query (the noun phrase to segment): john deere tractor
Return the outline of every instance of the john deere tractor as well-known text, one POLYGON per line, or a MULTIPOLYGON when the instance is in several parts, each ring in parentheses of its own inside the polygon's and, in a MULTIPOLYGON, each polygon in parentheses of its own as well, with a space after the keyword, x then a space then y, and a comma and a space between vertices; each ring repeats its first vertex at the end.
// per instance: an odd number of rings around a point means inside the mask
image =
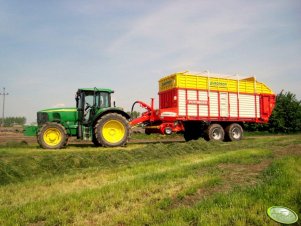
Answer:
POLYGON ((115 102, 112 107, 111 99, 111 95, 114 91, 110 89, 90 88, 86 88, 77 90, 76 97, 76 108, 57 108, 42 110, 37 113, 37 120, 38 126, 35 128, 31 127, 25 128, 25 135, 36 134, 38 142, 41 147, 48 149, 58 149, 66 146, 69 137, 75 136, 79 139, 86 140, 90 140, 97 146, 104 146, 109 147, 122 146, 126 144, 128 140, 130 132, 130 127, 128 121, 131 117, 121 109, 123 108, 115 107, 115 102))

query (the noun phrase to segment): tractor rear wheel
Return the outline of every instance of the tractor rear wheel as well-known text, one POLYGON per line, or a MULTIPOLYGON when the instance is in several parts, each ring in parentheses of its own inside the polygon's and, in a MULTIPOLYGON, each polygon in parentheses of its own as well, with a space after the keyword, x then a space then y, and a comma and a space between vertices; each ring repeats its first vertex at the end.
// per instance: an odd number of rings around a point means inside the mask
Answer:
POLYGON ((37 140, 39 144, 42 148, 49 149, 59 149, 65 147, 67 143, 68 138, 66 130, 61 124, 53 122, 49 123, 47 123, 43 125, 39 131, 37 136, 37 140))
POLYGON ((107 147, 111 147, 122 146, 126 144, 128 140, 130 132, 128 121, 127 122, 126 118, 119 114, 115 113, 111 113, 106 115, 105 115, 98 120, 95 127, 94 128, 95 135, 98 142, 100 144, 107 147))
POLYGON ((211 140, 216 141, 223 141, 224 139, 224 134, 225 134, 222 126, 218 124, 212 124, 210 125, 209 125, 205 133, 205 139, 209 141, 211 140))
POLYGON ((97 147, 101 147, 103 145, 99 143, 96 137, 95 133, 93 133, 92 141, 95 146, 97 147))
POLYGON ((242 127, 238 124, 237 123, 233 123, 226 127, 225 131, 226 135, 226 140, 229 141, 238 141, 242 139, 243 135, 243 131, 242 127))

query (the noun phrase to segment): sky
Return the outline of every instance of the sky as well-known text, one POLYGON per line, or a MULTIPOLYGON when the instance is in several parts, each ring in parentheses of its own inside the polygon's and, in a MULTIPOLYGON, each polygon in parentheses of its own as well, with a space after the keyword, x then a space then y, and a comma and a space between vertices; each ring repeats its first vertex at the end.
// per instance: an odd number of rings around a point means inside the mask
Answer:
MULTIPOLYGON (((75 93, 78 88, 97 87, 115 89, 114 98, 116 105, 130 111, 133 101, 140 100, 150 104, 150 98, 154 97, 158 106, 158 79, 176 72, 189 70, 195 72, 209 71, 213 73, 232 75, 238 74, 242 77, 255 76, 259 81, 267 84, 276 94, 283 90, 296 94, 297 99, 301 100, 301 0, 295 0, 214 0, 109 0, 50 0, 46 1, 36 0, 0 0, 0 92, 4 86, 8 94, 5 101, 5 116, 26 116, 28 124, 36 120, 36 112, 43 109, 55 107, 75 107, 75 93)), ((0 107, 2 116, 2 96, 0 96, 0 107)))

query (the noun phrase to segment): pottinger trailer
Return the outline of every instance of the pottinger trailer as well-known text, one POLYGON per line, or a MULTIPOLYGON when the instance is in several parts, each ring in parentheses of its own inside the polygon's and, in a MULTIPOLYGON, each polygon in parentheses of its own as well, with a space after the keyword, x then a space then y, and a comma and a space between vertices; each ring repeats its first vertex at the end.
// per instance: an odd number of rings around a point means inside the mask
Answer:
POLYGON ((227 140, 231 141, 240 140, 243 136, 242 124, 246 122, 263 123, 267 123, 275 105, 275 95, 269 87, 252 77, 241 79, 231 76, 209 75, 209 73, 199 74, 194 74, 187 72, 180 72, 165 77, 159 80, 159 109, 155 110, 153 98, 150 106, 140 101, 136 101, 132 108, 133 110, 135 103, 148 110, 139 118, 135 119, 130 122, 131 127, 143 123, 147 134, 153 133, 170 134, 174 132, 183 132, 186 140, 198 139, 199 137, 203 137, 207 140, 227 140))

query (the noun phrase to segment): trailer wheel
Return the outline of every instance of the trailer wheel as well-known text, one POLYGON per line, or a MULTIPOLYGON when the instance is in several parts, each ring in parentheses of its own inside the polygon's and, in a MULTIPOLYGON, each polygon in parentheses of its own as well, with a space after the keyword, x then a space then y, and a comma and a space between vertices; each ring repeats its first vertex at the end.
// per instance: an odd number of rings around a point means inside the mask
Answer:
POLYGON ((237 123, 233 123, 226 127, 225 131, 226 135, 226 140, 229 141, 238 141, 242 139, 243 135, 243 131, 242 127, 238 124, 237 123))
POLYGON ((172 128, 168 127, 167 126, 164 130, 164 133, 167 135, 171 135, 173 133, 172 128))
POLYGON ((196 140, 200 139, 199 138, 204 136, 203 132, 204 128, 203 124, 196 122, 186 122, 184 125, 185 130, 184 131, 184 137, 185 141, 196 140))
POLYGON ((43 125, 41 129, 39 131, 37 136, 37 140, 39 144, 42 148, 49 149, 59 149, 65 147, 67 143, 68 138, 66 130, 61 124, 53 122, 49 123, 47 123, 43 125))
POLYGON ((129 131, 129 126, 128 122, 125 117, 119 114, 115 113, 111 113, 102 117, 98 120, 94 129, 96 138, 99 144, 103 145, 104 146, 111 147, 122 146, 126 144, 128 140, 130 132, 129 131))
POLYGON ((222 126, 218 124, 212 124, 210 125, 209 125, 205 133, 205 139, 209 141, 211 140, 216 141, 223 141, 224 139, 225 132, 224 131, 222 126))
POLYGON ((193 130, 185 129, 184 134, 184 138, 186 142, 193 140, 195 140, 199 139, 199 136, 196 135, 193 130))

